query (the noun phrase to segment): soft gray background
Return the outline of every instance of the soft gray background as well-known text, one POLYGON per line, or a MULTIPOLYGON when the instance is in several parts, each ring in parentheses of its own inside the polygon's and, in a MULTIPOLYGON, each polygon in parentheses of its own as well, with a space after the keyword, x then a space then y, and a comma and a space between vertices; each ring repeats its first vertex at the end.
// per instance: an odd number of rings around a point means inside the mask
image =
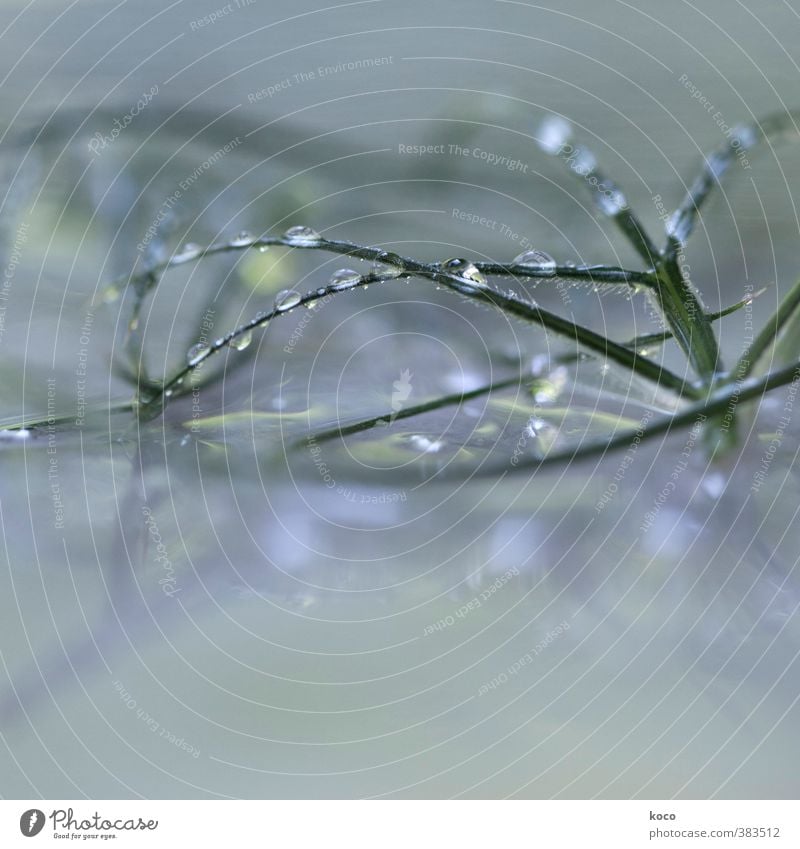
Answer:
MULTIPOLYGON (((139 432, 116 420, 57 438, 58 471, 67 527, 55 528, 48 455, 43 443, 3 444, 0 484, 0 686, 3 712, 0 793, 8 797, 243 796, 797 797, 799 620, 796 425, 792 420, 758 498, 748 493, 788 395, 744 416, 742 450, 711 470, 698 450, 649 532, 638 527, 680 459, 686 433, 643 446, 604 511, 594 507, 619 468, 621 455, 528 476, 439 484, 425 481, 442 457, 421 456, 403 473, 370 469, 415 460, 406 440, 332 446, 325 457, 342 492, 326 490, 307 454, 283 449, 308 423, 385 411, 401 369, 412 371, 412 401, 483 382, 514 358, 548 350, 552 340, 418 283, 346 295, 317 312, 294 354, 281 352, 296 322, 274 322, 246 369, 204 400, 207 413, 240 413, 198 441, 185 440, 186 404, 139 432), (140 508, 152 509, 177 576, 178 596, 166 597, 140 508), (507 671, 544 639, 549 645, 514 674, 507 671), (480 688, 500 675, 509 679, 483 696, 480 688), (461 618, 455 612, 485 594, 483 602, 461 618), (366 503, 402 491, 404 502, 366 503)), ((724 142, 714 112, 730 125, 798 105, 798 8, 796 2, 565 2, 363 2, 330 6, 257 0, 200 29, 191 24, 225 5, 212 2, 0 2, 0 116, 4 255, 9 255, 21 220, 29 221, 0 340, 3 418, 47 413, 47 377, 55 379, 57 410, 73 411, 80 330, 95 288, 133 265, 138 241, 176 184, 234 136, 247 139, 192 186, 166 234, 166 246, 306 222, 331 235, 434 259, 455 255, 511 259, 519 241, 452 218, 454 207, 502 221, 563 261, 638 264, 631 252, 596 214, 579 186, 534 147, 537 124, 552 110, 573 121, 654 228, 659 226, 654 194, 675 206, 703 151, 724 142), (450 156, 417 160, 397 153, 397 144, 466 144, 528 163, 525 175, 450 156), (117 140, 94 161, 86 144, 156 83, 160 94, 117 140), (392 62, 297 83, 252 104, 247 95, 323 66, 378 57, 392 62), (678 80, 684 73, 715 107, 707 113, 678 80)), ((735 169, 704 217, 687 258, 709 308, 737 300, 748 286, 772 285, 750 313, 758 327, 797 276, 796 151, 785 144, 750 155, 752 170, 735 169)), ((199 294, 225 282, 220 331, 263 306, 282 285, 319 286, 341 260, 269 253, 166 277, 145 319, 153 371, 178 362, 196 335, 199 294)), ((445 460, 477 418, 484 442, 509 456, 528 414, 479 406, 421 424, 419 434, 446 439, 445 460)), ((112 304, 95 310, 88 361, 91 399, 126 399, 131 391, 108 367, 127 318, 112 304)), ((620 339, 653 328, 643 303, 570 289, 574 317, 620 339)), ((728 362, 741 351, 745 321, 739 313, 720 327, 728 362)), ((540 285, 536 297, 555 310, 565 305, 540 285)))

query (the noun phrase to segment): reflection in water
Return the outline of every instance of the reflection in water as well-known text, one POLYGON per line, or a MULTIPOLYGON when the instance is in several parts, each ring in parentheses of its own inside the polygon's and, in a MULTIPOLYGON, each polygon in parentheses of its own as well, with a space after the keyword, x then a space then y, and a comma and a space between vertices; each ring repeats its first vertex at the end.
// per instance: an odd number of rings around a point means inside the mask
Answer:
MULTIPOLYGON (((208 359, 195 389, 148 423, 97 412, 103 400, 129 400, 121 346, 138 332, 148 375, 158 377, 276 299, 282 304, 338 275, 343 284, 369 269, 338 271, 342 258, 253 251, 206 260, 169 272, 149 300, 137 328, 127 327, 130 292, 101 306, 94 301, 98 286, 139 261, 134 248, 195 161, 220 148, 232 127, 199 136, 197 153, 170 151, 168 134, 122 167, 124 139, 88 168, 86 149, 69 151, 26 216, 31 237, 14 274, 42 276, 40 290, 14 289, 15 310, 30 309, 44 345, 30 343, 23 325, 8 326, 2 370, 8 417, 58 412, 86 421, 0 442, 4 471, 0 492, 4 546, 2 720, 14 738, 2 767, 12 794, 50 796, 443 796, 795 796, 793 773, 800 637, 795 535, 798 480, 792 469, 794 424, 781 435, 763 486, 753 486, 776 422, 767 404, 740 453, 712 472, 687 431, 568 467, 510 474, 511 458, 637 426, 671 403, 590 360, 542 371, 533 389, 510 386, 409 419, 404 407, 506 378, 553 342, 423 283, 395 280, 340 295, 309 312, 279 316, 249 342, 208 359), (333 426, 386 413, 379 425, 343 438, 315 438, 333 426), (46 250, 42 235, 71 194, 71 217, 46 250)), ((293 220, 301 189, 289 180, 283 194, 254 204, 248 192, 263 152, 244 142, 166 215, 146 245, 149 259, 248 228, 277 232, 293 220)), ((353 200, 346 197, 315 211, 314 220, 334 229, 353 200)), ((604 321, 624 320, 636 306, 603 300, 604 321)), ((364 210, 379 210, 380 196, 366 194, 364 210)), ((303 227, 292 226, 293 239, 316 238, 303 227)))

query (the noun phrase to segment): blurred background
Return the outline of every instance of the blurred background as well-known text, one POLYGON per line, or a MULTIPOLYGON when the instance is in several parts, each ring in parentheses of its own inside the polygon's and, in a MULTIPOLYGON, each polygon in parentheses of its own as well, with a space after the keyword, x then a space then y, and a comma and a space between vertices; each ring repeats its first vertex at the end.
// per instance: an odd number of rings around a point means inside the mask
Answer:
MULTIPOLYGON (((559 369, 565 342, 417 279, 370 286, 277 319, 244 351, 229 350, 208 361, 200 388, 148 423, 106 410, 135 393, 121 369, 128 335, 140 337, 148 375, 163 378, 185 362, 188 348, 270 308, 279 289, 314 290, 352 261, 315 251, 237 251, 167 272, 131 330, 131 292, 110 282, 197 245, 306 225, 324 234, 430 261, 454 257, 507 261, 531 246, 565 262, 641 267, 637 257, 592 204, 584 186, 537 146, 542 122, 554 113, 570 122, 660 241, 664 211, 676 207, 707 152, 724 144, 735 126, 798 107, 798 10, 787 2, 561 2, 353 2, 327 6, 302 2, 0 2, 0 415, 6 427, 28 416, 55 421, 27 439, 0 433, 0 718, 0 793, 7 798, 263 797, 796 798, 799 667, 797 423, 791 386, 741 410, 738 449, 712 466, 688 430, 603 457, 511 475, 510 458, 522 439, 524 455, 613 433, 675 409, 673 400, 594 360, 559 369), (510 389, 361 434, 310 446, 307 434, 532 370, 542 374, 538 392, 510 389)), ((797 150, 789 137, 738 160, 704 213, 686 254, 689 276, 711 311, 767 286, 751 306, 716 324, 725 362, 732 363, 798 276, 797 150)), ((536 302, 620 341, 659 327, 644 297, 545 282, 535 288, 536 302)), ((669 345, 664 359, 675 371, 687 368, 669 345)), ((531 281, 497 280, 522 293, 531 281)))

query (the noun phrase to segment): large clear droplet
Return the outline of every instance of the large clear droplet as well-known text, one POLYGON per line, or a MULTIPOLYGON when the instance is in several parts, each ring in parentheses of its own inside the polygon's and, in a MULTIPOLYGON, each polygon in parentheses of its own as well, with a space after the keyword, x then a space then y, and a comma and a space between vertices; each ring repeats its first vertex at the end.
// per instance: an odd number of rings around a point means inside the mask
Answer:
POLYGON ((175 254, 172 259, 172 264, 178 264, 190 261, 202 255, 203 249, 199 244, 189 242, 185 244, 178 253, 175 254))
POLYGON ((523 252, 514 259, 512 264, 516 266, 523 266, 535 272, 551 275, 555 274, 557 265, 554 259, 550 255, 543 251, 536 249, 531 249, 523 252))
POLYGON ((206 343, 197 343, 190 348, 187 353, 187 364, 190 366, 195 366, 209 355, 210 349, 206 343))
POLYGON ((276 296, 274 304, 276 310, 282 312, 290 309, 298 305, 303 298, 297 291, 291 290, 281 290, 276 296))
POLYGON ((349 288, 357 284, 361 278, 359 272, 349 268, 341 268, 333 273, 329 280, 329 284, 335 286, 340 289, 344 289, 349 288))
POLYGON ((251 233, 247 231, 241 231, 229 243, 231 247, 237 247, 235 248, 252 246, 256 239, 256 237, 251 233))
POLYGON ((538 128, 537 141, 541 149, 548 154, 555 155, 559 154, 568 143, 572 135, 572 128, 570 123, 560 116, 552 115, 544 119, 538 128))
POLYGON ((284 234, 284 238, 293 245, 300 246, 310 246, 318 244, 321 240, 320 234, 310 227, 303 225, 296 225, 288 229, 284 234))
POLYGON ((229 343, 230 347, 238 351, 242 351, 249 347, 253 338, 252 331, 248 330, 248 331, 238 336, 232 337, 229 343))
POLYGON ((377 256, 372 268, 372 273, 384 277, 396 278, 404 273, 404 265, 401 257, 393 252, 383 251, 377 256))
POLYGON ((449 273, 456 275, 461 278, 480 285, 486 285, 486 278, 474 263, 462 258, 453 258, 442 263, 442 268, 449 273))

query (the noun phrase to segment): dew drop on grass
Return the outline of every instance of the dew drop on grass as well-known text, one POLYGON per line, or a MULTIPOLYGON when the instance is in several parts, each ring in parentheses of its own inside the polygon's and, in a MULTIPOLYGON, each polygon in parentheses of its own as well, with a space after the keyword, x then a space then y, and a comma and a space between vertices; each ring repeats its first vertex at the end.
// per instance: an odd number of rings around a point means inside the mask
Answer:
POLYGON ((734 141, 738 141, 740 146, 746 149, 753 147, 758 141, 758 136, 756 131, 752 126, 744 125, 738 125, 733 128, 730 140, 731 145, 734 146, 734 141))
POLYGON ((372 274, 393 278, 400 276, 404 270, 403 260, 397 254, 383 250, 377 257, 372 267, 372 274))
POLYGON ((230 347, 238 351, 243 351, 249 347, 253 338, 252 331, 248 331, 243 334, 232 338, 229 343, 230 347))
POLYGON ((345 289, 355 285, 360 280, 361 276, 358 271, 348 268, 341 268, 333 273, 329 280, 329 284, 335 286, 340 289, 345 289))
POLYGON ((425 453, 437 453, 442 450, 445 444, 443 440, 431 440, 428 436, 417 434, 415 434, 410 437, 410 443, 418 450, 425 453))
POLYGON ((450 274, 455 275, 465 280, 482 286, 486 284, 486 278, 474 263, 462 258, 452 258, 442 263, 442 268, 450 274))
POLYGON ((580 147, 575 150, 574 157, 570 159, 569 166, 573 172, 581 176, 587 176, 593 173, 597 166, 597 161, 594 155, 586 148, 580 147))
POLYGON ((312 228, 304 225, 296 225, 286 230, 283 237, 291 244, 297 246, 310 246, 319 244, 322 238, 319 233, 312 228))
POLYGON ((197 258, 202 254, 203 250, 201 246, 195 243, 189 243, 185 244, 172 258, 172 264, 178 264, 187 262, 197 258))
POLYGON ((188 350, 186 358, 188 366, 195 366, 209 354, 210 350, 209 346, 204 343, 197 343, 188 350))
POLYGON ((302 296, 296 291, 287 289, 279 292, 276 296, 274 304, 276 310, 282 312, 290 309, 296 306, 302 300, 302 296))
POLYGON ((30 438, 31 434, 31 431, 25 428, 20 428, 22 429, 14 430, 6 429, 0 430, 0 439, 11 442, 20 441, 24 441, 30 438))
POLYGON ((541 122, 537 135, 537 141, 540 148, 545 152, 551 155, 557 155, 568 143, 572 135, 572 127, 567 120, 557 115, 550 115, 541 122))
POLYGON ((231 247, 247 247, 252 245, 256 241, 256 237, 251 233, 247 231, 241 231, 229 243, 231 247))
POLYGON ((514 259, 512 264, 526 267, 538 272, 555 275, 556 270, 556 262, 551 256, 543 251, 536 249, 531 249, 523 252, 514 259))
POLYGON ((108 304, 116 302, 119 298, 121 294, 121 289, 117 286, 113 285, 108 287, 103 291, 102 296, 103 302, 108 304))
POLYGON ((626 196, 620 191, 615 189, 611 190, 604 190, 600 189, 595 195, 595 202, 599 209, 605 214, 609 216, 616 216, 628 207, 626 196))

